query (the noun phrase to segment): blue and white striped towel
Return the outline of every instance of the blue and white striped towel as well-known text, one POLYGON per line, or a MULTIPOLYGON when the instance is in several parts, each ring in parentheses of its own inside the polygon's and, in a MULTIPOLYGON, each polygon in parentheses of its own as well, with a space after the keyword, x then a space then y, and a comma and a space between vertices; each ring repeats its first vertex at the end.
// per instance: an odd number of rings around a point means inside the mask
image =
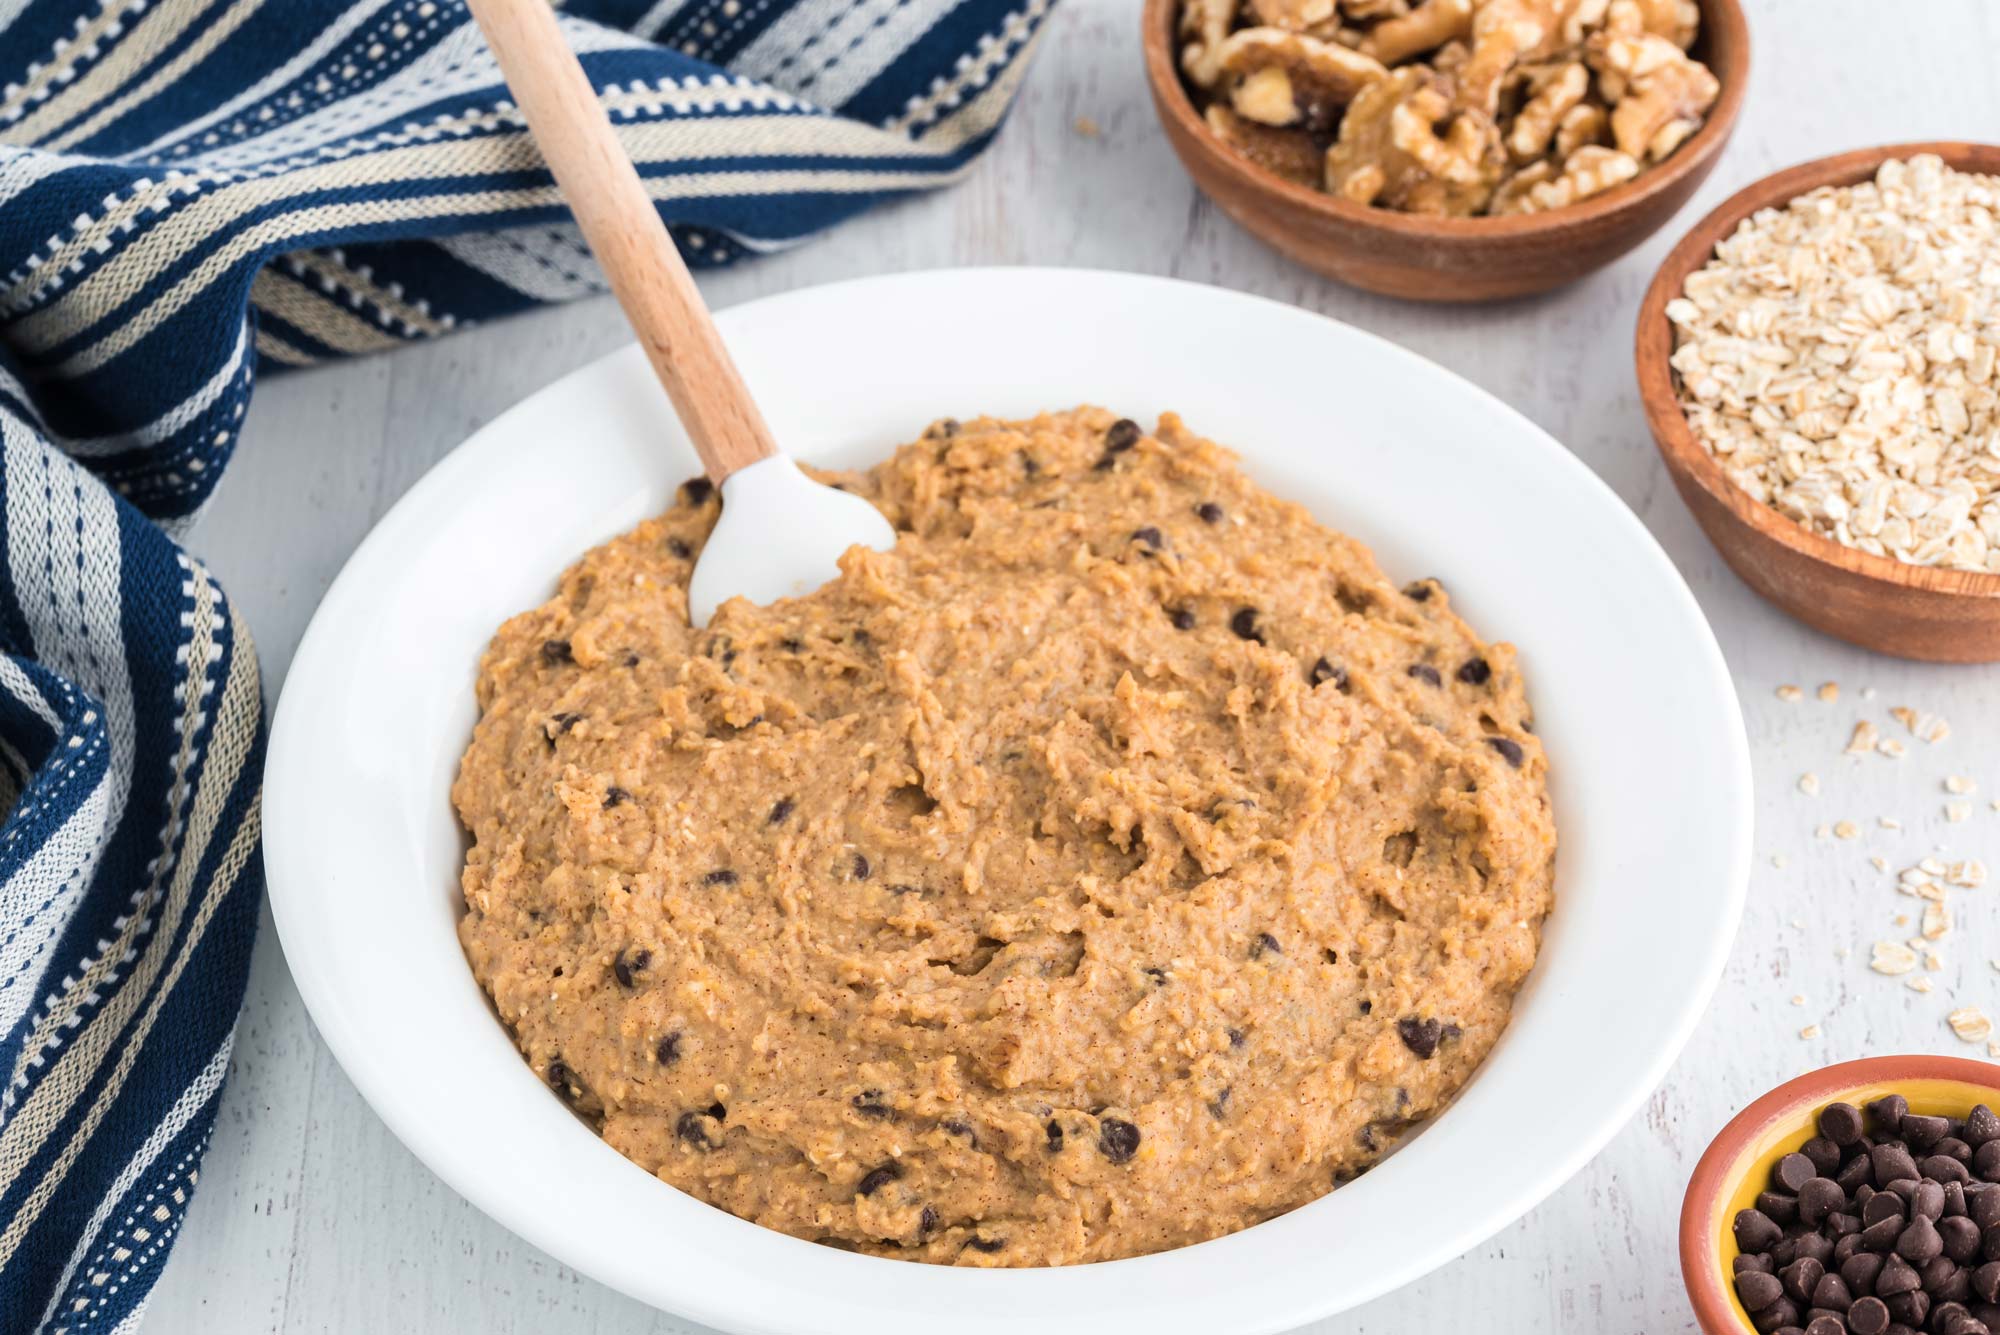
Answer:
MULTIPOLYGON (((257 372, 378 350, 602 287, 459 0, 0 0, 0 731, 0 1202, 0 1334, 126 1330, 136 1324, 190 1199, 230 1051, 262 886, 257 843, 262 714, 254 650, 214 582, 168 535, 194 518, 228 460, 257 372)), ((1050 0, 568 0, 563 23, 685 253, 701 266, 783 246, 882 200, 947 183, 965 170, 1004 118, 1050 0)))

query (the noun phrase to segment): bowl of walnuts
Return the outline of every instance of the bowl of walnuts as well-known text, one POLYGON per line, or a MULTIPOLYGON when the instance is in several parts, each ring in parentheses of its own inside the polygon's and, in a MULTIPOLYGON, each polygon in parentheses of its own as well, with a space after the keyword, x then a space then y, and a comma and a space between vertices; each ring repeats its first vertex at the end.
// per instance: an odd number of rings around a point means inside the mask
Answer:
POLYGON ((1750 65, 1749 29, 1738 0, 1146 0, 1143 41, 1149 86, 1168 138, 1198 187, 1239 223, 1294 261, 1350 285, 1393 296, 1430 301, 1485 301, 1536 293, 1584 277, 1637 245, 1679 211, 1714 166, 1740 113, 1750 65))

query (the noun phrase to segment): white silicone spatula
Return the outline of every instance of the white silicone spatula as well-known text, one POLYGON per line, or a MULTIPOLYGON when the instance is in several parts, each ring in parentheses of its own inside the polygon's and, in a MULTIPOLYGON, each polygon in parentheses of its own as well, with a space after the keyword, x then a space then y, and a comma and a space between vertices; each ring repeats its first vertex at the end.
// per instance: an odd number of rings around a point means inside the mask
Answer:
POLYGON ((703 626, 721 603, 737 594, 760 604, 815 589, 837 573, 837 558, 852 545, 888 550, 896 542, 893 527, 863 499, 810 480, 777 446, 719 335, 702 298, 576 57, 569 50, 548 0, 467 0, 536 141, 712 481, 723 496, 722 514, 697 563, 689 593, 691 620, 703 626))

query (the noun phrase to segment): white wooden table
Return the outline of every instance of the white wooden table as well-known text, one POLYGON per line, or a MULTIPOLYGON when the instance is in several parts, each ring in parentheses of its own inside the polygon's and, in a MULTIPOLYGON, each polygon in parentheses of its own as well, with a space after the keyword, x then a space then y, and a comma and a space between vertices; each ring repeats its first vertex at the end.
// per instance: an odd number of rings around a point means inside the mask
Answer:
MULTIPOLYGON (((1654 1335, 1691 1329, 1673 1248, 1680 1192, 1696 1155, 1737 1105, 1780 1079, 1822 1062, 1896 1051, 1968 1051, 1943 1023, 1954 1000, 2000 1008, 2000 928, 1984 891, 1964 893, 1935 992, 1923 996, 1866 969, 1867 943, 1904 934, 1890 919, 1911 906, 1867 860, 1878 853, 1898 869, 1940 846, 2000 865, 2000 671, 1912 666, 1851 649, 1788 622, 1749 594, 1715 558, 1665 479, 1640 416, 1628 351, 1636 301, 1674 235, 1737 186, 1788 163, 1870 143, 1938 138, 2000 139, 2000 8, 1982 0, 1886 5, 1873 0, 1751 0, 1758 66, 1739 132, 1709 186, 1679 224, 1609 271, 1548 298, 1489 309, 1431 309, 1363 296, 1323 281, 1268 252, 1195 194, 1158 132, 1139 71, 1136 0, 1064 0, 1047 33, 1018 110, 988 158, 955 191, 881 210, 797 251, 704 280, 717 305, 852 275, 969 264, 1089 266, 1169 274, 1284 299, 1385 335, 1494 391, 1562 439, 1638 511, 1682 569, 1717 631, 1744 702, 1756 761, 1760 835, 1750 905, 1719 997, 1664 1086, 1592 1166, 1530 1215, 1453 1265, 1316 1331, 1390 1334, 1426 1330, 1654 1335), (1853 720, 1902 703, 1940 713, 1954 736, 1897 760, 1840 755, 1853 720), (1980 780, 1969 821, 1946 823, 1940 781, 1955 772, 1980 780), (1857 841, 1814 838, 1814 825, 1847 817, 1864 827, 1857 841), (1819 704, 1811 688, 1838 680, 1839 703, 1819 704), (1809 688, 1800 704, 1773 696, 1785 681, 1809 688), (1806 769, 1824 781, 1817 799, 1795 788, 1806 769)), ((232 1072, 194 1206, 151 1309, 158 1332, 437 1332, 619 1335, 693 1330, 577 1275, 486 1219, 428 1173, 368 1110, 314 1034, 267 921, 257 952, 232 1072)), ((627 340, 617 311, 602 298, 464 333, 435 344, 272 381, 261 388, 232 471, 192 539, 254 629, 272 700, 319 595, 369 526, 439 456, 524 394, 627 340)))

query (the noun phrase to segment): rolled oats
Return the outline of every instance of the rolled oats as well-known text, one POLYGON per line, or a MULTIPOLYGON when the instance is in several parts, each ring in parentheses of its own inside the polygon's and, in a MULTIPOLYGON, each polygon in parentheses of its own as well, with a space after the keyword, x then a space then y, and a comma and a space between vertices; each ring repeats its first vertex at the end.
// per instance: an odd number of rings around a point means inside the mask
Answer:
POLYGON ((1870 962, 1870 968, 1877 973, 1894 976, 1908 973, 1917 967, 1917 954, 1907 946, 1899 942, 1879 941, 1873 944, 1870 962))
POLYGON ((1803 794, 1809 796, 1816 796, 1820 791, 1820 782, 1818 776, 1812 772, 1802 773, 1797 782, 1798 790, 1803 794))
POLYGON ((2000 179, 1955 172, 1934 155, 1884 163, 1872 182, 1823 188, 1746 220, 1666 308, 1678 334, 1673 359, 1682 404, 1693 432, 1745 492, 1819 534, 1857 549, 1921 565, 2000 573, 2000 179))
POLYGON ((1959 1039, 1970 1043, 1984 1043, 1992 1036, 1993 1028, 1991 1020, 1978 1007, 1963 1007, 1951 1012, 1946 1020, 1959 1039))

